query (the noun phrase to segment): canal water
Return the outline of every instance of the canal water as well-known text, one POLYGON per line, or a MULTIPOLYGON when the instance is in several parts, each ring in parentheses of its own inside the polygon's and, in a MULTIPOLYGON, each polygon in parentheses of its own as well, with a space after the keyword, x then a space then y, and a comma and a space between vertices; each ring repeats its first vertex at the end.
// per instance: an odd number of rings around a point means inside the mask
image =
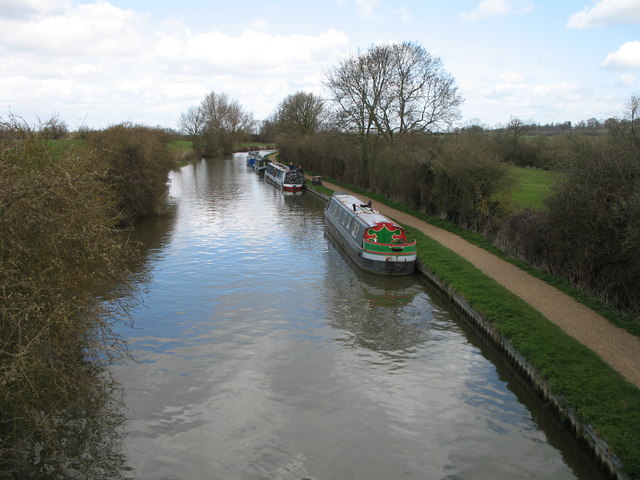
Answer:
POLYGON ((144 301, 130 312, 134 323, 120 332, 128 341, 135 360, 115 367, 114 373, 125 388, 126 435, 122 443, 131 477, 138 479, 280 479, 348 480, 402 479, 603 479, 602 473, 489 345, 477 337, 421 277, 385 278, 361 273, 324 234, 323 201, 309 193, 287 196, 246 167, 243 154, 229 159, 201 161, 171 175, 171 214, 141 223, 135 232, 147 247, 146 268, 138 280, 144 301))

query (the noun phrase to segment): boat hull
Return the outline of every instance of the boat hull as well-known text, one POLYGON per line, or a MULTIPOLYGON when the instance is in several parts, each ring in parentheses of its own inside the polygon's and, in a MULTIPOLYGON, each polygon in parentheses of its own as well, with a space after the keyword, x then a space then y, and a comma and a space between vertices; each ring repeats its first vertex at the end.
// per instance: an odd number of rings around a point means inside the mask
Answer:
POLYGON ((333 218, 325 212, 325 231, 356 265, 363 270, 373 273, 392 276, 397 275, 409 275, 414 273, 416 269, 416 265, 415 256, 388 256, 372 258, 371 255, 367 255, 363 248, 346 232, 342 226, 334 222, 333 218))

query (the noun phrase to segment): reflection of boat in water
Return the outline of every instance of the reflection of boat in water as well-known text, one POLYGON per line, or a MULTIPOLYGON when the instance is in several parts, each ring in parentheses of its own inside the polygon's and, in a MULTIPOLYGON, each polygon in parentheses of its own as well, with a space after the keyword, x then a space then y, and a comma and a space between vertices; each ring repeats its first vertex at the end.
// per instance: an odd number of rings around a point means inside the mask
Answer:
POLYGON ((403 228, 382 214, 371 207, 371 203, 362 204, 361 200, 354 196, 345 194, 334 194, 329 201, 325 209, 325 229, 345 251, 354 262, 362 269, 374 273, 393 275, 406 275, 414 272, 417 257, 415 240, 411 242, 407 241, 403 228))
MULTIPOLYGON (((331 281, 340 283, 330 301, 332 308, 329 317, 329 325, 343 332, 335 338, 340 343, 349 347, 363 348, 381 353, 375 362, 400 361, 427 339, 432 328, 433 318, 430 308, 431 301, 424 284, 419 277, 413 275, 403 276, 386 276, 374 274, 360 269, 351 269, 351 274, 341 274, 338 266, 331 281)), ((346 262, 351 262, 344 251, 340 248, 328 237, 337 254, 346 262)))
POLYGON ((370 304, 383 307, 394 307, 409 304, 415 295, 415 292, 408 289, 403 290, 395 289, 388 289, 371 287, 365 286, 363 296, 370 304))
POLYGON ((304 173, 297 169, 291 169, 281 163, 275 162, 271 162, 266 166, 265 173, 265 178, 280 187, 284 192, 301 192, 304 188, 304 173))

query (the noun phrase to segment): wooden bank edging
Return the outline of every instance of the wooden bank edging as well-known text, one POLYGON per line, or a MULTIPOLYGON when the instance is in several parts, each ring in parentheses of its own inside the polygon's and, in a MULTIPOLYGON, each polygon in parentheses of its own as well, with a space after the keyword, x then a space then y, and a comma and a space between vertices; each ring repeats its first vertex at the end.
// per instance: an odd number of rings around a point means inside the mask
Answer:
POLYGON ((448 285, 439 279, 427 265, 418 261, 418 271, 450 301, 456 310, 460 313, 507 355, 509 359, 530 382, 533 387, 541 394, 545 401, 551 404, 560 416, 566 418, 570 423, 577 437, 586 441, 595 457, 619 480, 632 480, 632 478, 620 470, 623 466, 621 461, 610 448, 604 440, 598 436, 591 426, 578 419, 572 406, 567 404, 562 397, 553 393, 545 380, 519 351, 512 345, 511 341, 501 335, 495 326, 472 308, 463 297, 448 285))
MULTIPOLYGON (((447 284, 438 278, 435 274, 425 263, 418 261, 418 271, 425 278, 445 296, 460 314, 499 348, 529 381, 536 391, 540 393, 545 401, 551 404, 561 418, 566 418, 570 423, 577 437, 587 443, 595 457, 619 480, 632 480, 631 477, 620 471, 622 463, 604 440, 598 436, 591 426, 578 419, 572 406, 567 404, 562 397, 553 393, 544 379, 518 350, 512 345, 511 341, 501 335, 495 326, 472 308, 463 297, 447 284)), ((328 196, 311 188, 306 188, 309 192, 327 201, 330 200, 328 196)))

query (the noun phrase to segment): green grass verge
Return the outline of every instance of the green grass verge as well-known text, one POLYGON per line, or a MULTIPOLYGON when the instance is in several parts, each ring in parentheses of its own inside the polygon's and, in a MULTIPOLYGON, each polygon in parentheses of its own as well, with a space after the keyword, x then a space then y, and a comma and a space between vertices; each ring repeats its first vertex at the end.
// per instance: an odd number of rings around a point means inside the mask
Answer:
MULTIPOLYGON (((469 262, 416 229, 405 226, 408 236, 416 238, 419 258, 441 279, 467 300, 473 309, 495 325, 498 329, 547 381, 553 393, 563 397, 567 404, 573 407, 579 419, 593 427, 623 461, 625 471, 634 478, 640 478, 640 390, 629 383, 592 351, 567 334, 521 299, 481 272, 469 262)), ((375 200, 411 214, 465 237, 493 252, 498 250, 482 237, 462 230, 444 221, 418 213, 378 195, 330 180, 331 182, 375 200)), ((325 187, 311 187, 330 196, 334 191, 325 187)))
POLYGON ((516 179, 516 187, 512 192, 512 198, 516 206, 523 208, 530 208, 536 210, 542 210, 546 208, 544 202, 545 199, 549 194, 553 185, 561 177, 557 172, 519 167, 512 167, 511 170, 516 179))

